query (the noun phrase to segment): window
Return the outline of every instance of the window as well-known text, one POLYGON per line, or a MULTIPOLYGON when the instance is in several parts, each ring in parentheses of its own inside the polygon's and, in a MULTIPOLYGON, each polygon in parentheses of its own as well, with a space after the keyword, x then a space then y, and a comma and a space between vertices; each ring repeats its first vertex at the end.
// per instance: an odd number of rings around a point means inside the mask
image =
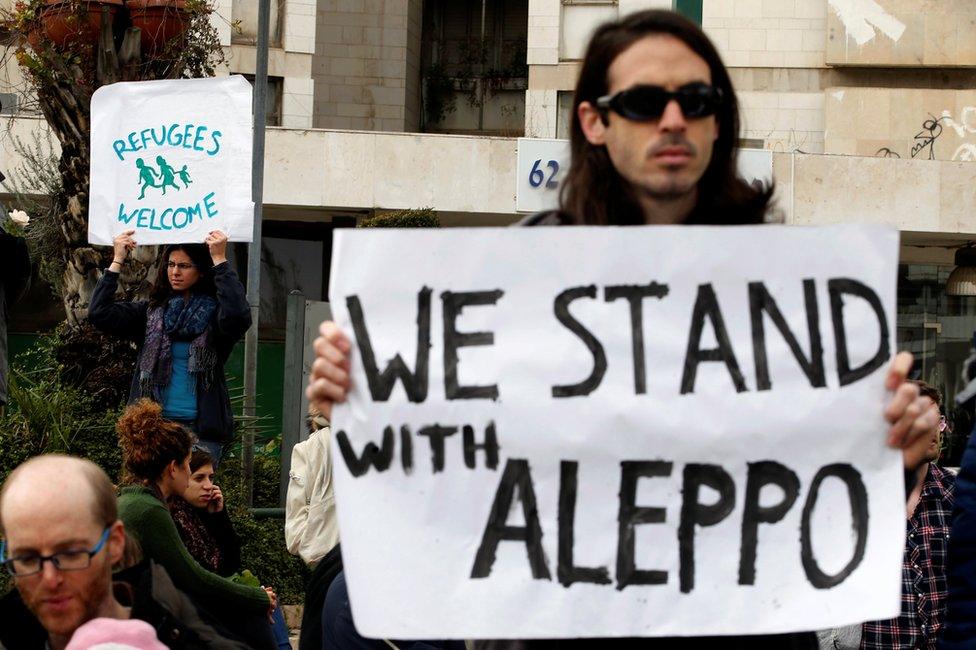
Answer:
MULTIPOLYGON (((258 13, 259 3, 252 0, 234 0, 232 5, 231 22, 232 27, 231 36, 231 44, 252 45, 257 45, 258 19, 258 13)), ((269 20, 269 47, 281 47, 281 26, 283 22, 283 13, 285 2, 278 0, 271 0, 269 20)))
POLYGON ((524 134, 524 106, 528 75, 526 56, 528 0, 432 0, 424 3, 422 42, 422 129, 429 132, 517 136, 524 134))
POLYGON ((699 25, 702 25, 702 8, 703 0, 674 0, 674 9, 699 25))
POLYGON ((18 96, 14 93, 0 92, 0 114, 13 114, 18 112, 18 96))
MULTIPOLYGON (((288 294, 294 290, 299 291, 311 300, 327 300, 328 276, 334 223, 297 221, 279 221, 275 219, 268 219, 264 221, 261 245, 260 313, 260 339, 265 340, 283 340, 285 332, 288 294)), ((242 281, 246 284, 249 244, 236 243, 229 247, 228 260, 242 281)))
POLYGON ((558 91, 557 97, 556 136, 559 139, 569 139, 572 125, 572 109, 574 98, 574 91, 558 91))
POLYGON ((946 279, 954 267, 922 264, 901 264, 898 271, 897 314, 897 350, 911 351, 916 361, 909 377, 925 381, 939 390, 943 397, 943 407, 952 428, 951 432, 943 437, 943 453, 941 464, 958 467, 969 433, 973 426, 973 412, 954 405, 954 397, 964 386, 961 376, 963 364, 969 355, 976 327, 976 297, 952 297, 945 294, 946 279))
POLYGON ((562 25, 560 31, 559 56, 560 60, 582 60, 586 47, 595 29, 602 23, 614 20, 618 17, 618 9, 616 1, 600 0, 596 1, 572 0, 564 0, 561 15, 562 25))
MULTIPOLYGON (((283 87, 283 78, 268 76, 268 80, 266 103, 266 126, 281 126, 282 99, 283 87)), ((255 75, 245 74, 244 77, 253 87, 255 82, 255 75)))

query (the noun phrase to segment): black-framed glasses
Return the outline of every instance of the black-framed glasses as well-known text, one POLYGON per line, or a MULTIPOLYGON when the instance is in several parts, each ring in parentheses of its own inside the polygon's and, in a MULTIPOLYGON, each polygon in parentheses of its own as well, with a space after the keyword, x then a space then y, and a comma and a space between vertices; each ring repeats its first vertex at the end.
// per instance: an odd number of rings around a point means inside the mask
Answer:
POLYGON ((45 562, 49 561, 60 571, 77 571, 86 569, 90 567, 92 558, 100 552, 105 545, 111 530, 111 526, 105 528, 97 544, 90 550, 79 549, 63 551, 46 556, 34 553, 17 556, 7 559, 6 554, 6 543, 5 539, 0 546, 0 562, 13 577, 21 577, 33 575, 41 572, 45 562))
POLYGON ((179 262, 179 263, 171 261, 167 262, 167 268, 172 270, 177 268, 182 271, 186 271, 190 269, 195 268, 195 265, 191 263, 179 262))
POLYGON ((685 118, 699 118, 715 114, 722 104, 724 96, 720 88, 701 82, 695 82, 683 86, 672 92, 662 87, 653 85, 638 85, 611 95, 602 96, 596 100, 596 106, 604 113, 611 110, 628 119, 638 121, 659 120, 670 101, 676 100, 685 118))

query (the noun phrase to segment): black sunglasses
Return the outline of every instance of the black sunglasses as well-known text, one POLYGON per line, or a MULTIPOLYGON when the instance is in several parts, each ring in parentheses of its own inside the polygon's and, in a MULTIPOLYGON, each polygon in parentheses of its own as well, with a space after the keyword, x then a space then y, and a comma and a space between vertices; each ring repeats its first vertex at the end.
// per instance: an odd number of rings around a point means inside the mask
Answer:
POLYGON ((698 118, 715 114, 723 101, 722 89, 700 82, 695 82, 681 87, 674 92, 668 91, 662 87, 653 85, 638 85, 611 95, 602 96, 596 100, 596 105, 605 115, 607 111, 611 110, 628 119, 639 121, 648 121, 660 118, 668 104, 673 100, 677 101, 685 118, 698 118))

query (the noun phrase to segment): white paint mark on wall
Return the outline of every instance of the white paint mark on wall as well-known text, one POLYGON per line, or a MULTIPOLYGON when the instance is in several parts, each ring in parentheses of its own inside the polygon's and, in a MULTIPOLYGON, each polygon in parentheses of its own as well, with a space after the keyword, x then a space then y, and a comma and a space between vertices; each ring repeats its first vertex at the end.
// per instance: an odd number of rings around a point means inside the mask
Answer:
POLYGON ((968 143, 963 143, 956 151, 953 155, 952 161, 964 161, 969 162, 976 161, 976 144, 968 143))
POLYGON ((831 94, 834 99, 838 101, 843 101, 846 91, 842 90, 839 90, 832 93, 831 94))
POLYGON ((894 41, 898 41, 904 33, 906 26, 896 18, 886 12, 884 8, 874 0, 828 0, 829 5, 838 16, 844 25, 848 35, 854 39, 858 46, 863 46, 874 38, 878 29, 894 41))
POLYGON ((967 133, 976 133, 976 107, 970 106, 962 108, 959 121, 956 121, 948 110, 943 111, 940 121, 943 125, 953 128, 960 138, 965 138, 967 133))

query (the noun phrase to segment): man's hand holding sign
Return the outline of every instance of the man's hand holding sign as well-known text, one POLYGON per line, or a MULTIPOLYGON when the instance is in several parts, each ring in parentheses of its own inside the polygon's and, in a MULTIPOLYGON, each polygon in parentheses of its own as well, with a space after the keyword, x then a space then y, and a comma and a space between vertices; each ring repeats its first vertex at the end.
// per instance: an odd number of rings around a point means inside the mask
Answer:
POLYGON ((333 420, 336 488, 346 567, 357 626, 369 636, 405 638, 547 637, 759 633, 812 629, 889 616, 897 613, 904 518, 902 464, 890 449, 913 453, 934 414, 920 409, 916 387, 903 383, 912 357, 892 354, 897 234, 878 228, 758 229, 510 229, 427 233, 345 232, 337 239, 331 299, 337 323, 323 325, 308 393, 326 413, 338 401, 333 420), (502 273, 479 262, 503 254, 522 261, 502 273), (392 245, 402 252, 393 268, 381 260, 392 245), (694 259, 669 255, 672 250, 697 250, 694 259), (748 617, 733 604, 749 601, 748 617))

